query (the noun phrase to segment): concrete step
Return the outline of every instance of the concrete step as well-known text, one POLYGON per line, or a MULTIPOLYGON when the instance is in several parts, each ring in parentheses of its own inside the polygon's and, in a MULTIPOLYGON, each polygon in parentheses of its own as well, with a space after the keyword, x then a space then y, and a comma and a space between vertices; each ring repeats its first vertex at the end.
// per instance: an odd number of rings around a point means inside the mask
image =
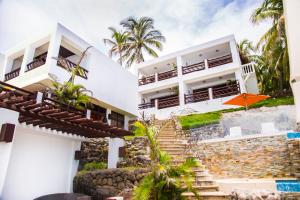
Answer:
POLYGON ((201 186, 197 185, 193 185, 193 188, 199 192, 214 192, 218 191, 218 185, 205 185, 201 186))
MULTIPOLYGON (((200 198, 201 196, 201 200, 228 200, 229 198, 229 194, 221 192, 201 192, 202 193, 199 193, 200 198)), ((185 192, 181 194, 183 195, 181 196, 183 196, 191 200, 192 200, 196 199, 194 193, 190 192, 185 192)))

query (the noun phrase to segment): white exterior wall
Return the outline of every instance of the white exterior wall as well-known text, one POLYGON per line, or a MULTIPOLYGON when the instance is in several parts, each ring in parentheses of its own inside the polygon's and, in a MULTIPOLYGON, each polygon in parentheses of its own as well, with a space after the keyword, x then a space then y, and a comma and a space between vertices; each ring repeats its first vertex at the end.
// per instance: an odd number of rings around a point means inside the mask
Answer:
POLYGON ((299 38, 300 34, 300 28, 299 23, 300 15, 299 11, 300 7, 300 1, 298 0, 283 0, 284 4, 285 22, 287 35, 289 54, 290 69, 290 73, 291 87, 292 87, 295 101, 297 117, 297 122, 300 123, 300 55, 300 44, 299 46, 300 40, 299 38))
MULTIPOLYGON (((95 48, 88 49, 87 58, 82 66, 89 71, 87 80, 77 76, 75 82, 82 84, 89 90, 93 91, 93 98, 94 98, 100 101, 101 106, 115 111, 125 115, 131 118, 137 116, 138 112, 137 106, 138 104, 138 100, 137 89, 138 91, 137 77, 120 66, 95 48)), ((20 76, 8 81, 8 83, 18 87, 37 86, 41 83, 48 86, 50 85, 51 77, 55 77, 62 82, 68 80, 70 76, 68 71, 56 65, 56 60, 52 57, 58 57, 59 47, 63 38, 69 41, 82 52, 90 45, 79 37, 63 26, 58 24, 50 34, 48 33, 40 38, 31 40, 9 50, 5 53, 6 57, 5 62, 5 71, 8 72, 9 60, 8 58, 16 52, 23 51, 25 52, 22 66, 20 76), (32 61, 34 49, 45 41, 49 43, 48 53, 46 62, 44 65, 32 70, 25 72, 27 64, 32 61)), ((5 78, 2 72, 0 80, 5 78)))
MULTIPOLYGON (((227 75, 234 74, 235 80, 239 81, 241 93, 247 92, 258 93, 258 88, 255 73, 251 75, 247 82, 244 81, 244 77, 242 75, 242 70, 241 63, 234 36, 231 35, 226 37, 222 38, 190 48, 143 63, 136 66, 136 73, 150 66, 155 66, 155 63, 159 64, 168 60, 176 59, 177 67, 177 77, 139 86, 138 91, 140 97, 144 94, 150 93, 177 86, 179 87, 179 92, 180 106, 165 108, 163 109, 151 108, 140 110, 140 115, 143 113, 147 118, 154 114, 156 118, 161 119, 169 118, 172 114, 181 115, 187 112, 191 111, 199 113, 202 113, 230 108, 234 107, 222 104, 234 96, 215 99, 211 99, 208 101, 185 104, 184 99, 185 99, 184 94, 188 94, 188 89, 187 85, 192 83, 199 82, 213 78, 222 77, 227 75), (205 61, 205 70, 197 71, 183 75, 182 72, 182 68, 188 60, 184 60, 184 56, 191 53, 196 52, 214 47, 225 43, 229 43, 229 47, 233 62, 208 69, 206 58, 205 61)), ((219 80, 214 83, 219 85, 219 80)), ((138 102, 142 103, 140 98, 138 102)), ((227 80, 221 80, 224 82, 227 80)))
POLYGON ((16 127, 13 143, 3 144, 12 146, 7 170, 3 185, 3 189, 0 195, 0 200, 31 200, 37 197, 53 193, 67 193, 73 191, 72 185, 74 176, 76 174, 79 161, 74 160, 75 151, 80 149, 82 139, 79 139, 73 136, 65 136, 49 133, 49 131, 44 131, 38 128, 30 128, 30 126, 22 125, 16 127))
POLYGON ((1 81, 1 77, 4 72, 3 73, 4 68, 4 64, 5 56, 4 55, 0 53, 0 79, 1 81))

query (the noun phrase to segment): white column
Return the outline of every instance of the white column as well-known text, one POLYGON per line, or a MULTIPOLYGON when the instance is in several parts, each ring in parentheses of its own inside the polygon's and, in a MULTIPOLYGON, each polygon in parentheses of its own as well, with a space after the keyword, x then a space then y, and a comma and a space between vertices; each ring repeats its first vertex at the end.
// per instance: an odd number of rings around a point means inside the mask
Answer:
POLYGON ((300 7, 300 1, 298 0, 283 0, 284 6, 285 24, 286 28, 288 45, 289 55, 290 70, 290 74, 291 86, 293 91, 296 109, 296 113, 298 126, 299 132, 300 130, 300 75, 300 55, 299 57, 300 51, 300 37, 299 39, 300 31, 299 23, 300 13, 299 11, 300 7))
POLYGON ((212 88, 208 88, 209 98, 209 100, 212 100, 213 98, 213 93, 212 88))
POLYGON ((236 79, 239 83, 240 87, 240 91, 241 93, 245 93, 247 92, 246 85, 243 78, 241 72, 242 74, 241 69, 239 69, 239 70, 235 72, 235 75, 236 79))
POLYGON ((60 43, 61 45, 62 36, 59 30, 59 27, 52 33, 49 44, 47 57, 46 62, 46 63, 49 67, 52 66, 56 66, 57 60, 53 59, 53 58, 57 58, 59 53, 60 43))
POLYGON ((119 148, 124 146, 125 144, 124 140, 120 138, 109 138, 108 156, 108 167, 109 169, 113 168, 117 168, 117 164, 119 160, 119 148))
POLYGON ((128 125, 129 127, 129 122, 130 118, 126 115, 124 115, 124 128, 125 130, 129 130, 128 125))
POLYGON ((3 81, 4 80, 5 68, 5 56, 2 54, 0 54, 0 81, 3 81))
POLYGON ((232 57, 233 63, 239 66, 241 66, 241 62, 239 54, 237 48, 235 40, 231 40, 230 43, 230 48, 232 57))
POLYGON ((206 59, 204 60, 205 68, 206 69, 210 68, 209 67, 208 60, 206 59))
POLYGON ((109 109, 108 108, 106 114, 107 122, 110 126, 111 124, 111 120, 109 118, 110 113, 111 115, 111 110, 109 109))
MULTIPOLYGON (((12 148, 13 142, 8 143, 0 142, 0 186, 0 196, 2 196, 2 192, 6 176, 8 165, 10 161, 11 152, 12 148)), ((2 126, 4 123, 18 124, 19 113, 17 112, 6 109, 0 108, 0 114, 1 112, 0 119, 0 130, 2 126)))
POLYGON ((159 81, 158 80, 158 73, 155 73, 155 82, 159 81))
POLYGON ((21 74, 25 73, 25 72, 27 69, 27 64, 31 62, 33 60, 35 51, 35 47, 30 45, 31 46, 26 47, 24 54, 22 63, 20 73, 21 74))
POLYGON ((177 63, 178 81, 179 93, 180 109, 184 109, 185 105, 185 93, 187 93, 187 87, 183 80, 182 68, 183 64, 183 60, 182 56, 177 56, 177 63))

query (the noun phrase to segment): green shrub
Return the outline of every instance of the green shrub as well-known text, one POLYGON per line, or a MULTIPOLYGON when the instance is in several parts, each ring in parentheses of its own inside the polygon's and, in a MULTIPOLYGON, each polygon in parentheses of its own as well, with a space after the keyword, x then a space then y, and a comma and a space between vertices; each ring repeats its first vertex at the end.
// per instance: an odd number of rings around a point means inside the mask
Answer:
POLYGON ((86 163, 83 168, 83 171, 90 171, 100 169, 105 169, 107 168, 107 164, 103 162, 93 162, 89 163, 86 163))

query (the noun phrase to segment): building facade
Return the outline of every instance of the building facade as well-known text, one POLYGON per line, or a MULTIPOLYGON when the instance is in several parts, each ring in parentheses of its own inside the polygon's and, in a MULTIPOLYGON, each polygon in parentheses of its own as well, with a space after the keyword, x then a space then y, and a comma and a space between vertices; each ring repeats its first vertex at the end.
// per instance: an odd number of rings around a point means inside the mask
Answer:
MULTIPOLYGON (((15 86, 31 91, 40 91, 47 90, 52 84, 53 79, 57 80, 60 82, 68 81, 70 77, 70 70, 75 67, 85 49, 91 45, 89 44, 72 32, 58 23, 53 29, 38 38, 34 38, 8 50, 5 54, 3 69, 0 80, 15 86), (64 64, 57 60, 57 58, 64 58, 64 64)), ((128 128, 128 120, 136 118, 138 111, 137 106, 138 102, 137 89, 137 78, 131 73, 121 67, 106 56, 97 49, 92 46, 87 52, 80 64, 81 68, 80 73, 75 79, 75 83, 84 85, 88 91, 92 91, 92 102, 93 104, 92 115, 98 115, 98 118, 120 128, 128 128)))
POLYGON ((254 66, 252 63, 242 64, 241 63, 234 36, 230 35, 225 37, 183 50, 142 63, 135 66, 135 71, 139 79, 139 116, 146 118, 154 115, 157 119, 164 119, 168 118, 172 115, 182 115, 195 112, 201 113, 231 108, 222 104, 227 100, 238 94, 246 92, 251 93, 259 93, 258 89, 254 66))

